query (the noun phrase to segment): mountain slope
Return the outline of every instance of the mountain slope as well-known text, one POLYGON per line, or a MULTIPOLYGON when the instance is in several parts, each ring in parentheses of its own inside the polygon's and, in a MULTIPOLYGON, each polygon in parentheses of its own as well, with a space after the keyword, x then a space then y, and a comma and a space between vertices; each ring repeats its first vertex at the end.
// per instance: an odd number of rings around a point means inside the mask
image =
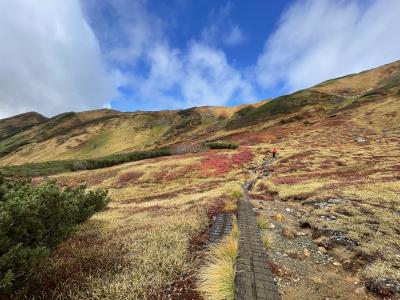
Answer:
POLYGON ((105 109, 78 113, 72 112, 62 114, 49 119, 33 112, 0 121, 0 165, 20 164, 52 160, 93 158, 118 153, 188 143, 197 143, 207 140, 224 139, 246 130, 248 126, 264 127, 277 122, 281 124, 299 121, 322 118, 340 111, 352 108, 366 101, 378 101, 399 95, 400 77, 400 61, 374 69, 327 81, 313 87, 280 97, 270 101, 265 101, 252 105, 245 105, 234 107, 203 107, 174 111, 124 113, 105 109))
POLYGON ((11 136, 22 130, 27 129, 31 127, 47 120, 47 118, 38 113, 34 112, 28 112, 8 118, 0 120, 0 139, 4 139, 9 136, 11 136))

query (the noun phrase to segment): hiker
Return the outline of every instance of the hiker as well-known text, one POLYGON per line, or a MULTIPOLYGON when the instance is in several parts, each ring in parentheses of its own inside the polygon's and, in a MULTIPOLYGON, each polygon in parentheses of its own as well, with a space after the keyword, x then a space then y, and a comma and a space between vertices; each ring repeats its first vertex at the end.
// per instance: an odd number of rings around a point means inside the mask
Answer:
POLYGON ((272 157, 275 158, 276 158, 277 151, 276 147, 273 147, 271 151, 272 153, 272 157))

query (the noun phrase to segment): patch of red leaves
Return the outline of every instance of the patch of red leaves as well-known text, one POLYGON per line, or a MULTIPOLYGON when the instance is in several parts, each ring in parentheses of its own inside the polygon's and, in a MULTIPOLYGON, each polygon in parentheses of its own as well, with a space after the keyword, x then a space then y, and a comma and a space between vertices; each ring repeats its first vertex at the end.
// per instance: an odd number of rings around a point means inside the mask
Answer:
POLYGON ((232 167, 232 162, 229 156, 225 154, 209 154, 201 160, 201 168, 203 175, 208 176, 217 176, 226 173, 230 171, 232 167))
POLYGON ((246 149, 238 153, 232 155, 231 159, 233 164, 235 165, 239 165, 240 166, 245 164, 251 161, 254 157, 254 155, 248 150, 246 149))
POLYGON ((238 153, 236 153, 231 156, 224 154, 217 154, 213 153, 209 154, 202 159, 200 167, 203 175, 206 176, 218 176, 231 171, 235 167, 239 167, 251 161, 255 157, 248 149, 244 149, 238 153))
POLYGON ((200 169, 200 168, 199 164, 193 164, 191 165, 187 165, 183 167, 176 170, 168 170, 157 172, 152 175, 154 182, 158 183, 164 181, 171 181, 179 179, 184 177, 200 169))

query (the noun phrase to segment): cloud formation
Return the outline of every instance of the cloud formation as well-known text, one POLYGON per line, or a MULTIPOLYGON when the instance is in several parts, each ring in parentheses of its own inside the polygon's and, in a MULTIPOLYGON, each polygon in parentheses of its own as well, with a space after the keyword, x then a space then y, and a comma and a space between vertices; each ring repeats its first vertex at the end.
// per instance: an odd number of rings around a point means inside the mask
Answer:
POLYGON ((164 16, 150 11, 146 0, 70 0, 66 1, 42 0, 40 5, 31 0, 0 1, 0 58, 0 118, 23 112, 34 110, 50 116, 65 111, 110 107, 110 101, 130 110, 142 109, 151 110, 181 108, 200 105, 222 105, 255 101, 269 96, 290 92, 316 84, 324 80, 371 68, 400 59, 400 41, 398 37, 400 2, 396 0, 348 0, 296 0, 283 14, 273 33, 266 37, 264 48, 255 60, 243 69, 234 64, 242 57, 229 57, 227 53, 236 53, 230 48, 245 45, 248 28, 244 30, 230 18, 233 7, 230 2, 210 11, 203 28, 185 41, 173 42, 180 26, 164 16))
POLYGON ((207 24, 202 31, 201 36, 202 42, 215 47, 220 45, 230 47, 234 47, 246 41, 246 37, 243 31, 239 25, 234 23, 230 16, 233 6, 231 2, 227 2, 221 6, 216 9, 211 10, 209 14, 207 24))
MULTIPOLYGON (((130 109, 137 107, 150 110, 179 108, 203 105, 226 105, 230 100, 245 101, 251 101, 256 99, 252 86, 244 77, 240 71, 230 64, 224 51, 214 41, 219 33, 219 25, 207 27, 199 39, 192 38, 183 48, 174 47, 169 40, 167 26, 159 16, 153 14, 147 9, 145 1, 116 0, 112 1, 104 0, 100 2, 93 0, 86 2, 86 9, 94 25, 95 31, 100 38, 107 59, 110 64, 122 66, 121 71, 122 80, 121 85, 129 88, 130 92, 129 99, 120 101, 129 101, 131 105, 130 109), (101 21, 104 15, 104 10, 113 16, 111 25, 101 21), (114 36, 118 36, 118 41, 114 40, 114 36)), ((232 26, 233 33, 228 34, 226 42, 232 45, 241 41, 243 37, 239 27, 232 26)), ((230 8, 227 6, 217 13, 225 18, 229 15, 230 8)))
POLYGON ((1 40, 0 55, 1 59, 0 68, 0 117, 2 117, 33 110, 38 111, 47 115, 52 115, 73 109, 78 110, 100 107, 106 104, 113 94, 113 84, 105 71, 102 61, 101 53, 96 38, 84 18, 78 0, 61 1, 45 0, 40 1, 40 5, 34 1, 13 0, 15 1, 0 1, 0 34, 1 40))
POLYGON ((266 42, 264 52, 258 59, 256 70, 258 82, 264 89, 269 89, 279 87, 284 91, 293 91, 307 87, 328 79, 376 67, 391 62, 400 58, 400 41, 399 37, 400 19, 398 15, 400 8, 400 0, 373 1, 300 0, 293 5, 283 14, 276 31, 266 42))

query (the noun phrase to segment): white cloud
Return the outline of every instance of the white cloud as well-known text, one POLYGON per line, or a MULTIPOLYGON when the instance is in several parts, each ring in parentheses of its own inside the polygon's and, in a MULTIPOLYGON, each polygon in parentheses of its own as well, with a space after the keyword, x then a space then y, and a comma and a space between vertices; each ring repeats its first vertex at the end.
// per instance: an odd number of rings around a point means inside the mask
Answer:
MULTIPOLYGON (((91 16, 97 33, 103 42, 106 56, 111 64, 121 64, 130 66, 124 74, 124 84, 135 94, 128 101, 132 103, 132 108, 139 107, 153 110, 178 108, 203 105, 225 105, 230 100, 250 101, 255 100, 253 88, 244 78, 240 71, 230 64, 223 50, 211 41, 214 36, 212 27, 207 27, 207 40, 205 30, 200 40, 191 40, 182 48, 174 47, 169 40, 166 25, 160 17, 149 12, 144 1, 130 1, 126 0, 108 1, 102 1, 100 7, 98 1, 92 0, 86 3, 86 9, 91 16), (110 26, 105 22, 95 18, 102 16, 101 9, 105 9, 114 16, 114 25, 110 26), (116 35, 120 36, 117 42, 112 39, 116 35)), ((239 27, 235 27, 229 41, 232 45, 239 42, 244 37, 239 27)), ((227 15, 230 10, 230 5, 220 8, 219 15, 227 15)))
POLYGON ((1 59, 0 68, 0 118, 32 110, 50 115, 71 110, 80 110, 104 106, 113 94, 113 83, 105 72, 98 43, 91 29, 84 19, 78 0, 61 1, 47 0, 38 1, 28 0, 0 1, 0 55, 1 59))
POLYGON ((150 72, 145 76, 140 76, 136 75, 128 78, 128 83, 135 91, 139 99, 147 99, 151 105, 146 105, 151 109, 163 108, 167 109, 206 105, 226 105, 229 100, 237 100, 242 102, 255 100, 254 92, 251 84, 243 78, 242 74, 228 63, 225 53, 223 51, 198 42, 192 41, 185 51, 171 48, 167 45, 159 45, 149 50, 147 58, 150 66, 150 72))
POLYGON ((230 16, 233 6, 230 1, 228 2, 218 8, 211 11, 208 17, 208 23, 202 31, 201 38, 202 42, 215 47, 220 45, 230 47, 234 47, 246 41, 246 37, 243 31, 239 25, 233 22, 230 16))
POLYGON ((307 87, 328 79, 376 67, 389 62, 400 59, 400 41, 399 37, 400 19, 398 14, 400 10, 400 0, 370 1, 303 0, 295 3, 282 17, 277 29, 267 41, 263 54, 259 57, 256 69, 257 78, 260 85, 265 88, 272 88, 283 85, 283 90, 291 91, 307 87))
POLYGON ((240 44, 245 41, 245 37, 241 29, 238 25, 234 25, 224 38, 223 41, 225 45, 232 47, 240 44))

